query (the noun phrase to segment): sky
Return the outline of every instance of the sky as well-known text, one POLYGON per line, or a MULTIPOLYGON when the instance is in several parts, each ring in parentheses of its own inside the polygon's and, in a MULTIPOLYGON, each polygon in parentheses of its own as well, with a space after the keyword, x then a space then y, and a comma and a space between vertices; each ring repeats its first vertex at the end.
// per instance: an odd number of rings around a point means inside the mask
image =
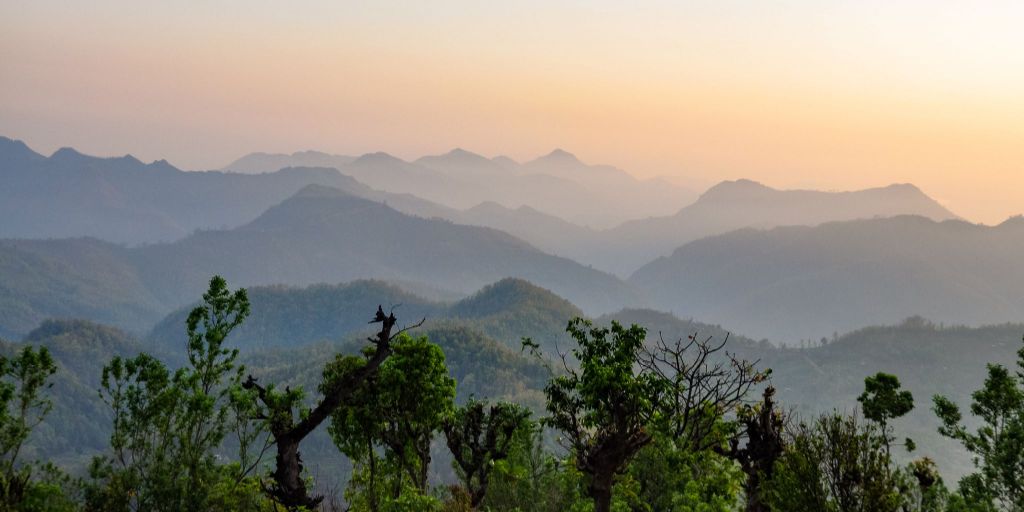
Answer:
POLYGON ((98 156, 130 154, 144 160, 166 159, 187 169, 216 169, 250 151, 287 152, 310 149, 353 155, 382 150, 407 159, 460 147, 489 156, 503 154, 523 160, 563 147, 588 162, 614 164, 640 177, 669 176, 697 188, 725 179, 750 178, 778 188, 848 190, 910 181, 970 221, 997 223, 1024 208, 1024 1, 777 1, 465 1, 213 0, 205 1, 35 0, 0 3, 0 135, 18 138, 44 154, 66 145, 98 156))

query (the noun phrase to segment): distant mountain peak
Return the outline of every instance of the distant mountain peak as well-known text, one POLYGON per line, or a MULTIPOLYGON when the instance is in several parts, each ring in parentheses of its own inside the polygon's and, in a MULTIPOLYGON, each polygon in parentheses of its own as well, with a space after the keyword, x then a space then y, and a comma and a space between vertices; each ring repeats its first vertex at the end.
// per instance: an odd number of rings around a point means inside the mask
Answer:
POLYGON ((367 163, 406 163, 405 161, 386 152, 374 152, 365 154, 359 157, 353 162, 354 164, 367 163))
POLYGON ((573 154, 560 148, 557 148, 546 155, 538 159, 539 160, 561 163, 577 163, 582 164, 582 162, 573 154))
POLYGON ((495 166, 495 162, 479 154, 457 147, 442 155, 432 155, 424 156, 416 160, 416 163, 441 165, 442 166, 447 165, 470 166, 483 168, 495 166))
POLYGON ((713 198, 718 199, 723 198, 742 197, 746 197, 752 194, 762 194, 776 190, 758 182, 748 179, 739 179, 723 181, 709 188, 705 193, 701 195, 701 200, 713 198))
POLYGON ((23 141, 0 136, 0 157, 6 160, 31 160, 45 158, 37 153, 27 146, 23 141))
POLYGON ((898 194, 927 196, 918 186, 911 183, 894 183, 879 189, 884 191, 898 194))
POLYGON ((499 155, 491 159, 491 161, 499 166, 503 169, 508 170, 515 170, 520 167, 520 163, 517 161, 507 156, 503 155, 499 155))
POLYGON ((51 159, 60 160, 75 160, 85 158, 86 156, 75 149, 71 147, 61 147, 50 156, 51 159))
POLYGON ((460 147, 456 147, 447 153, 445 156, 456 157, 464 157, 485 158, 480 155, 466 150, 460 147))

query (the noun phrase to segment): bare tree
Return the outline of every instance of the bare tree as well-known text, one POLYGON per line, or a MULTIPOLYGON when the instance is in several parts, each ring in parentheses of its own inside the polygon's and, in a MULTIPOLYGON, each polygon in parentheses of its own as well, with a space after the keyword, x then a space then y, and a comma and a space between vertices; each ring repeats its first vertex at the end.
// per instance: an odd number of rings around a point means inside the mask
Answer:
POLYGON ((771 371, 756 370, 757 361, 751 362, 739 358, 725 350, 728 335, 719 343, 712 341, 713 337, 699 338, 697 333, 669 344, 661 334, 651 347, 645 346, 637 360, 639 366, 662 382, 664 391, 660 408, 664 413, 663 417, 665 433, 682 449, 701 451, 722 446, 729 436, 722 429, 722 419, 749 401, 749 393, 753 387, 765 381, 771 371))

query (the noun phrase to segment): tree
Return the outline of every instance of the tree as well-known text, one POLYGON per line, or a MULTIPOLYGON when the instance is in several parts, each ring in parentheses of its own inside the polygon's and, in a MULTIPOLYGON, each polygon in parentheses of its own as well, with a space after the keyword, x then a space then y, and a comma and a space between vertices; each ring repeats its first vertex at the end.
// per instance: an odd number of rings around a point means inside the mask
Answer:
POLYGON ((239 392, 243 367, 235 363, 239 351, 223 347, 226 337, 249 315, 250 307, 245 289, 229 292, 225 279, 214 275, 201 304, 192 310, 186 321, 188 366, 171 373, 162 362, 144 353, 132 358, 115 357, 102 371, 100 396, 113 411, 112 456, 96 457, 89 469, 95 483, 87 495, 93 507, 116 510, 135 509, 161 510, 211 510, 217 493, 236 491, 248 474, 241 467, 220 465, 214 458, 227 434, 243 421, 235 413, 249 397, 239 392))
POLYGON ((884 449, 882 436, 875 424, 862 424, 856 416, 834 413, 821 416, 812 423, 799 425, 785 452, 776 464, 772 478, 761 487, 768 491, 762 495, 771 510, 782 512, 895 512, 901 510, 904 500, 900 492, 902 485, 901 476, 889 470, 890 460, 884 449))
POLYGON ((721 447, 728 439, 736 436, 735 423, 723 422, 724 416, 747 403, 749 391, 768 377, 772 370, 758 371, 754 362, 738 359, 724 350, 728 342, 728 335, 719 344, 710 337, 702 339, 695 334, 668 344, 660 335, 652 348, 643 348, 637 361, 642 368, 658 381, 664 392, 658 405, 662 411, 659 428, 682 449, 698 451, 721 447))
POLYGON ((652 440, 651 426, 657 415, 663 391, 661 382, 652 375, 637 368, 636 363, 646 337, 645 328, 634 325, 627 329, 614 321, 610 328, 594 327, 590 321, 578 318, 569 322, 567 330, 578 345, 571 352, 580 365, 578 370, 570 367, 562 356, 566 374, 555 378, 544 388, 549 416, 543 420, 545 424, 561 432, 573 455, 577 468, 589 478, 587 493, 593 499, 595 512, 606 512, 610 510, 615 475, 622 472, 634 456, 652 440))
POLYGON ((0 472, 0 504, 5 509, 21 508, 25 505, 26 499, 34 493, 32 468, 19 460, 22 447, 34 429, 41 423, 52 408, 52 400, 44 391, 52 387, 51 377, 58 369, 46 347, 34 348, 27 345, 13 357, 0 357, 0 472))
MULTIPOLYGON (((730 337, 726 336, 719 342, 715 342, 712 337, 702 338, 696 334, 668 343, 660 335, 650 348, 643 348, 638 364, 660 382, 664 391, 660 405, 659 431, 672 445, 672 450, 686 454, 682 459, 704 461, 707 457, 699 454, 709 451, 728 456, 740 462, 748 477, 746 484, 750 510, 757 510, 760 473, 771 464, 781 449, 781 425, 776 428, 775 422, 781 420, 774 411, 770 393, 765 395, 764 415, 759 416, 748 402, 750 391, 769 377, 772 370, 759 371, 756 367, 757 363, 737 358, 725 350, 730 337), (747 438, 747 447, 740 449, 738 443, 742 437, 747 438)), ((684 467, 674 471, 686 471, 684 467)))
MULTIPOLYGON (((894 375, 880 372, 875 375, 865 378, 865 390, 857 399, 861 404, 863 415, 869 420, 879 424, 887 456, 891 455, 890 448, 893 438, 889 421, 904 416, 914 408, 914 400, 911 392, 901 389, 900 380, 894 375)), ((914 451, 914 442, 908 438, 904 443, 908 451, 914 451)))
POLYGON ((301 391, 287 388, 283 391, 276 390, 273 385, 263 387, 250 375, 242 387, 256 393, 261 406, 255 417, 265 424, 276 444, 276 463, 272 478, 273 482, 267 491, 272 499, 289 509, 314 508, 322 501, 323 496, 310 496, 302 477, 303 467, 299 450, 300 443, 339 407, 350 399, 368 379, 376 375, 380 367, 393 353, 392 341, 407 331, 423 324, 422 320, 416 324, 393 332, 398 321, 393 312, 385 314, 379 306, 376 314, 369 324, 380 324, 380 330, 375 336, 367 339, 373 344, 372 350, 366 351, 364 363, 341 375, 335 375, 320 387, 321 399, 312 409, 306 410, 299 407, 303 396, 301 391))
POLYGON ((775 387, 769 386, 764 390, 762 402, 756 406, 744 406, 737 415, 744 430, 745 444, 741 449, 739 436, 730 440, 730 448, 728 455, 739 463, 746 477, 744 485, 747 512, 768 512, 768 508, 765 495, 767 491, 763 484, 772 480, 776 463, 784 455, 786 446, 785 431, 787 418, 783 412, 776 409, 774 399, 775 387))
POLYGON ((988 375, 981 389, 972 394, 971 413, 983 422, 972 434, 962 422, 962 415, 958 406, 946 397, 934 396, 934 411, 942 422, 939 434, 960 441, 968 451, 974 455, 973 463, 978 471, 961 479, 960 492, 968 501, 1009 511, 1024 511, 1024 347, 1018 353, 1018 371, 1015 377, 1006 367, 996 364, 987 365, 988 375))
MULTIPOLYGON (((430 448, 433 437, 454 410, 455 382, 448 374, 443 351, 425 337, 400 336, 392 345, 393 354, 372 377, 366 379, 332 415, 329 430, 338 448, 370 470, 368 491, 370 508, 375 508, 377 477, 375 446, 384 447, 386 466, 396 470, 389 475, 393 490, 390 498, 398 499, 406 486, 420 494, 427 494, 428 470, 431 459, 430 448)), ((329 389, 338 380, 361 368, 349 358, 340 356, 324 370, 324 388, 329 389)))
POLYGON ((445 423, 443 427, 448 447, 452 453, 457 471, 470 498, 470 507, 474 510, 478 509, 486 494, 490 475, 495 463, 507 458, 517 431, 526 427, 530 413, 524 408, 515 404, 500 402, 490 406, 484 401, 471 399, 466 405, 458 408, 445 423))
POLYGON ((508 512, 529 510, 539 512, 560 512, 568 509, 580 498, 578 483, 566 477, 562 461, 544 448, 544 428, 539 424, 528 421, 526 426, 515 432, 507 459, 495 461, 484 502, 487 510, 508 512))

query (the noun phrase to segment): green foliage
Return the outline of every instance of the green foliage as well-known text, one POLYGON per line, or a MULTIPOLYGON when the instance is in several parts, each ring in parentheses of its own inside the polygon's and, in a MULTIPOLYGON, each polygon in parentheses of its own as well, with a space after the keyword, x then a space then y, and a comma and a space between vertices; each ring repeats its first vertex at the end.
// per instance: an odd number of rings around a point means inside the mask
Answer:
MULTIPOLYGON (((393 354, 382 363, 377 373, 364 381, 332 414, 328 429, 338 448, 368 472, 365 488, 372 495, 378 494, 378 485, 387 480, 396 500, 407 488, 426 495, 431 456, 430 449, 434 435, 453 412, 455 393, 455 380, 448 376, 444 352, 425 337, 415 338, 402 334, 392 342, 393 354), (383 463, 378 462, 377 447, 384 451, 383 463)), ((356 358, 339 355, 324 371, 322 389, 329 389, 346 376, 359 369, 362 363, 356 358)))
MULTIPOLYGON (((861 404, 864 417, 878 424, 881 430, 886 451, 889 452, 892 439, 889 422, 905 415, 913 409, 914 405, 913 395, 910 391, 902 390, 899 379, 894 375, 881 372, 866 378, 864 391, 857 399, 861 404)), ((914 447, 912 440, 908 439, 905 444, 908 451, 912 451, 914 447)))
MULTIPOLYGON (((110 439, 112 454, 96 458, 89 469, 93 482, 86 495, 91 507, 109 510, 216 510, 226 499, 230 501, 252 483, 246 481, 248 469, 237 464, 223 465, 215 457, 229 431, 244 431, 248 421, 244 414, 252 397, 240 389, 243 368, 235 363, 239 352, 222 347, 226 337, 249 313, 249 304, 244 290, 229 292, 225 281, 217 275, 211 281, 203 303, 192 311, 186 322, 188 366, 172 372, 160 361, 144 353, 132 358, 115 357, 103 370, 100 395, 113 412, 113 432, 110 439)), ((240 439, 253 439, 243 432, 240 439)))
POLYGON ((47 392, 52 386, 51 378, 57 371, 57 367, 47 348, 26 346, 12 357, 0 357, 0 508, 16 510, 68 510, 72 504, 67 495, 75 483, 52 464, 26 464, 20 457, 24 444, 33 432, 43 421, 53 407, 52 399, 47 392))
POLYGON ((834 413, 819 417, 811 425, 801 424, 783 456, 776 464, 773 477, 766 483, 764 497, 771 510, 782 512, 810 512, 899 511, 904 502, 901 490, 905 485, 900 474, 890 470, 890 459, 884 449, 883 436, 874 424, 863 424, 855 417, 834 413))
POLYGON ((974 463, 977 471, 960 481, 960 491, 968 503, 1011 511, 1024 510, 1024 347, 1019 352, 1018 366, 1020 370, 1014 376, 1006 367, 996 364, 987 365, 988 375, 981 389, 972 394, 971 412, 983 423, 972 433, 962 422, 962 415, 958 406, 948 398, 936 395, 934 399, 934 411, 942 422, 939 433, 959 441, 974 457, 974 463))
POLYGON ((496 462, 507 458, 517 431, 532 428, 528 420, 530 412, 517 404, 502 402, 489 406, 485 402, 471 399, 464 406, 456 408, 453 414, 445 422, 443 427, 448 447, 451 451, 454 459, 454 466, 470 498, 470 506, 476 509, 485 497, 490 474, 496 462))
POLYGON ((653 442, 640 451, 629 467, 627 475, 638 484, 638 501, 645 506, 638 510, 684 512, 728 512, 736 508, 742 490, 743 474, 734 462, 711 451, 679 450, 674 443, 658 435, 653 442))
POLYGON ((548 512, 559 512, 569 509, 573 503, 586 500, 581 494, 580 479, 571 477, 572 472, 578 475, 571 463, 567 465, 544 447, 543 428, 538 424, 531 427, 518 430, 513 437, 508 458, 495 462, 483 504, 484 509, 499 512, 525 511, 548 512))
POLYGON ((865 390, 858 399, 862 406, 862 412, 866 418, 877 423, 884 425, 890 420, 898 418, 910 412, 914 405, 913 396, 909 391, 901 390, 899 379, 894 375, 879 372, 875 375, 865 379, 865 390))
POLYGON ((587 488, 597 512, 606 512, 610 508, 615 474, 624 470, 635 454, 652 440, 649 427, 656 417, 662 383, 652 375, 638 370, 636 363, 646 337, 646 331, 635 324, 628 329, 614 321, 610 328, 595 327, 587 320, 577 318, 569 322, 567 330, 577 343, 571 353, 580 364, 579 370, 566 367, 567 374, 552 379, 545 389, 549 416, 543 422, 562 433, 573 453, 576 467, 590 479, 587 488))

